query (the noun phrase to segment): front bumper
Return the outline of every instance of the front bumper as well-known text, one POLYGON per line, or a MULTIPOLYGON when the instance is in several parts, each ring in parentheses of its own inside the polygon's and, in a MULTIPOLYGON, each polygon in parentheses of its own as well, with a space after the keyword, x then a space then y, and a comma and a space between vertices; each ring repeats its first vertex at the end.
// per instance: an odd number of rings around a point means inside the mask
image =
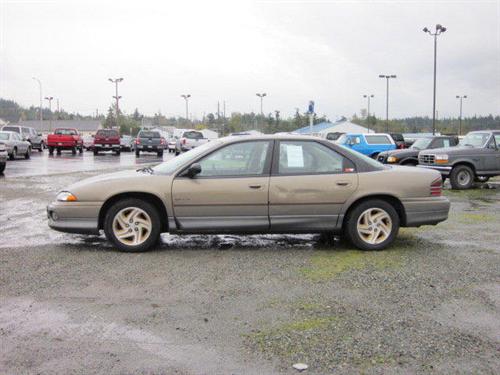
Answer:
POLYGON ((447 219, 450 208, 450 201, 445 197, 435 197, 417 198, 407 199, 402 201, 406 216, 406 221, 404 226, 409 227, 414 227, 422 225, 434 225, 447 219))
POLYGON ((47 207, 47 214, 49 227, 60 232, 86 234, 99 234, 98 221, 99 214, 102 204, 95 202, 58 202, 57 201, 50 203, 47 207))
POLYGON ((446 176, 447 176, 451 173, 452 167, 450 166, 429 165, 426 165, 418 164, 417 167, 421 168, 432 169, 437 171, 441 173, 441 175, 446 176))

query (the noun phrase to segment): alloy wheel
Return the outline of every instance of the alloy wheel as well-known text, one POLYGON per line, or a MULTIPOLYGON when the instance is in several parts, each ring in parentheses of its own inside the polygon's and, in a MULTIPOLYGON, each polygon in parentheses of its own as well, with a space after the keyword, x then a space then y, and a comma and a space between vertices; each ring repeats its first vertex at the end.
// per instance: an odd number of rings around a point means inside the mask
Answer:
POLYGON ((364 242, 375 245, 383 242, 391 235, 392 229, 392 221, 390 215, 384 210, 380 208, 371 208, 364 211, 359 217, 357 223, 357 230, 359 236, 364 242))
POLYGON ((152 228, 152 221, 149 215, 143 210, 137 207, 128 207, 119 211, 114 217, 112 227, 113 233, 117 240, 128 246, 136 246, 145 242, 151 234, 152 228))

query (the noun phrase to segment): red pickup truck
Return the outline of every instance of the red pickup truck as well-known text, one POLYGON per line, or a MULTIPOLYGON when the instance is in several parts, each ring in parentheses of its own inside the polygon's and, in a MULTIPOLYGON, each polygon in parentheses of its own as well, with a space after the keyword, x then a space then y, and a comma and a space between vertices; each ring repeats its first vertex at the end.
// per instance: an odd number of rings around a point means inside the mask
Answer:
POLYGON ((94 155, 98 155, 99 151, 114 151, 118 155, 120 155, 121 148, 120 139, 120 135, 118 131, 113 129, 101 129, 97 131, 94 138, 93 149, 94 155))
POLYGON ((47 138, 47 144, 50 155, 53 155, 55 149, 60 156, 62 150, 71 150, 74 156, 78 150, 81 154, 83 151, 83 140, 76 129, 72 128, 58 128, 54 130, 54 134, 49 134, 47 138))

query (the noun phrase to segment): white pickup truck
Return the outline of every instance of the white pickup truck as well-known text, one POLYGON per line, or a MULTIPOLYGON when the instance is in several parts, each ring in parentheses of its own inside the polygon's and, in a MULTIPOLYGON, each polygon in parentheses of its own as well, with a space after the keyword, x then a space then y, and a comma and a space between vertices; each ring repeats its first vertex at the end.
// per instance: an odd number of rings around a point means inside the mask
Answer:
POLYGON ((204 137, 203 132, 192 130, 183 130, 178 137, 175 148, 175 154, 178 155, 182 152, 188 151, 194 148, 202 145, 208 142, 210 140, 204 137))

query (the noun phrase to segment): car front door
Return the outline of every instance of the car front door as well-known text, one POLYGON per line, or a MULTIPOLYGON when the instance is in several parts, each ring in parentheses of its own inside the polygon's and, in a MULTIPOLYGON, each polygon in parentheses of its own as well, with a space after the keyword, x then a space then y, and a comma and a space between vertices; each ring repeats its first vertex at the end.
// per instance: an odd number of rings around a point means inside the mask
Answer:
POLYGON ((320 142, 314 141, 302 141, 284 140, 277 143, 275 148, 269 193, 269 213, 272 231, 276 232, 325 231, 332 230, 337 227, 338 218, 342 211, 342 206, 358 187, 358 177, 353 163, 343 156, 320 142))
POLYGON ((497 135, 492 136, 486 147, 486 151, 483 157, 484 167, 484 171, 488 172, 492 172, 492 173, 500 171, 500 147, 499 143, 500 139, 500 134, 495 134, 497 135))
POLYGON ((274 141, 264 140, 244 141, 223 146, 197 161, 201 167, 201 172, 191 179, 182 172, 175 178, 172 187, 172 197, 175 217, 182 231, 209 232, 252 232, 267 231, 269 227, 268 196, 271 158, 274 141))
POLYGON ((25 153, 27 149, 25 141, 22 140, 21 136, 17 133, 13 133, 11 136, 14 142, 14 144, 17 148, 17 153, 19 154, 23 154, 25 153))

